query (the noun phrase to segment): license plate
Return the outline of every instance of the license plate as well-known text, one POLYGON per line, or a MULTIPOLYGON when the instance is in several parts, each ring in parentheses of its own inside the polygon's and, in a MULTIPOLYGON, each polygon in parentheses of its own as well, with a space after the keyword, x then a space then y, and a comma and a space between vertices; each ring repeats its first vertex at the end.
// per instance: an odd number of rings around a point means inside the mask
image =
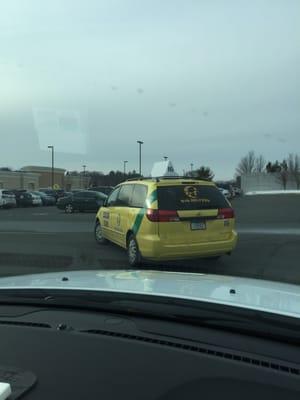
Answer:
POLYGON ((206 228, 206 223, 204 222, 191 222, 191 230, 205 230, 206 228))

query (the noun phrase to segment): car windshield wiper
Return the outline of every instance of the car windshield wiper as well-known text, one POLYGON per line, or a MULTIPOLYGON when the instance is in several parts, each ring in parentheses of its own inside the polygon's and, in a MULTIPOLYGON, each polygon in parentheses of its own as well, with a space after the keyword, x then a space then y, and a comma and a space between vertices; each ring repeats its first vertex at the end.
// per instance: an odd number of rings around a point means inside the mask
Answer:
POLYGON ((0 289, 0 304, 34 305, 48 307, 92 310, 139 317, 150 318, 189 324, 191 325, 223 330, 271 339, 300 345, 300 320, 292 317, 233 306, 169 297, 121 292, 111 292, 95 290, 49 289, 29 289, 0 289))

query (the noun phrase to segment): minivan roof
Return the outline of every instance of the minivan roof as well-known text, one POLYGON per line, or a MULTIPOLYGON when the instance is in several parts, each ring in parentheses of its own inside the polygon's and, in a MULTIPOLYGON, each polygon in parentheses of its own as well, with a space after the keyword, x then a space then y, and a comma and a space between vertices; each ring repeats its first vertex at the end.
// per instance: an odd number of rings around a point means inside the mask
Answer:
POLYGON ((200 179, 192 177, 157 177, 153 178, 152 177, 148 178, 139 178, 129 179, 124 182, 121 183, 121 185, 128 182, 133 183, 154 183, 158 185, 158 186, 163 185, 171 185, 192 184, 197 184, 210 185, 215 186, 215 185, 212 181, 203 179, 200 179))

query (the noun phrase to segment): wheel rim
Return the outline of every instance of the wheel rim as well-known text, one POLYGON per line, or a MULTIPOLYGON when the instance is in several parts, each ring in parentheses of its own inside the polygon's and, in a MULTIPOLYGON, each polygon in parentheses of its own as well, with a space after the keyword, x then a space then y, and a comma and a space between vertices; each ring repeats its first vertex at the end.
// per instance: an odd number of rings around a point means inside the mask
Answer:
POLYGON ((96 235, 96 239, 97 241, 101 241, 103 238, 102 233, 102 229, 100 224, 99 223, 96 227, 96 232, 95 230, 96 235))
POLYGON ((73 209, 72 205, 70 204, 66 206, 65 209, 66 213, 72 213, 73 209))
POLYGON ((136 244, 134 240, 131 240, 129 243, 128 250, 128 254, 130 263, 134 263, 136 261, 137 253, 137 248, 136 244))

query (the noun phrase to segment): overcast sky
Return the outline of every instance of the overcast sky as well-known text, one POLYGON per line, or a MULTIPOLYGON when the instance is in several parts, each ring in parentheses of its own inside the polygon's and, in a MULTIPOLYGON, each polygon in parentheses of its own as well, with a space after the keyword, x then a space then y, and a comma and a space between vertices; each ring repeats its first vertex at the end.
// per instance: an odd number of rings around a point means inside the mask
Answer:
POLYGON ((128 160, 128 169, 138 169, 138 146, 135 140, 143 140, 143 173, 148 174, 154 162, 168 155, 178 172, 202 165, 209 165, 219 179, 232 177, 238 160, 250 149, 265 155, 266 159, 281 159, 291 152, 300 152, 300 0, 248 1, 154 0, 1 0, 0 25, 0 166, 50 165, 51 159, 47 145, 55 145, 56 166, 68 169, 81 169, 84 163, 89 170, 123 169, 123 160, 128 160))

